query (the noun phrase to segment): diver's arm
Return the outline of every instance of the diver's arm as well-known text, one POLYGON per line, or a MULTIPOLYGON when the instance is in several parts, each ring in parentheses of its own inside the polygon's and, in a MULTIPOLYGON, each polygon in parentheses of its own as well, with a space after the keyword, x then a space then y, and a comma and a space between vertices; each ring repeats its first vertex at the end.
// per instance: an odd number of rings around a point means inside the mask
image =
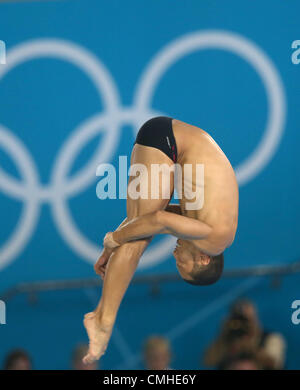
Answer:
POLYGON ((116 231, 112 233, 108 233, 105 237, 104 242, 104 247, 113 248, 133 240, 138 240, 144 238, 151 237, 158 234, 170 234, 180 238, 194 240, 206 238, 210 233, 212 229, 209 225, 198 220, 180 215, 160 210, 155 212, 138 217, 131 220, 116 231))

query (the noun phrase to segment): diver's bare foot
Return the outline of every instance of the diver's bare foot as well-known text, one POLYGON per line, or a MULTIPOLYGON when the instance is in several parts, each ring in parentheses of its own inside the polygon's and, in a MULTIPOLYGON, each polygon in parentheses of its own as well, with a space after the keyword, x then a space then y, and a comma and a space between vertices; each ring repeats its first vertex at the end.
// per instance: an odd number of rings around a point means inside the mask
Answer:
POLYGON ((97 360, 99 360, 101 356, 105 353, 111 333, 113 327, 103 326, 101 325, 96 317, 95 313, 91 312, 86 314, 84 318, 84 325, 86 329, 89 339, 89 349, 87 355, 83 359, 83 364, 90 364, 97 360))

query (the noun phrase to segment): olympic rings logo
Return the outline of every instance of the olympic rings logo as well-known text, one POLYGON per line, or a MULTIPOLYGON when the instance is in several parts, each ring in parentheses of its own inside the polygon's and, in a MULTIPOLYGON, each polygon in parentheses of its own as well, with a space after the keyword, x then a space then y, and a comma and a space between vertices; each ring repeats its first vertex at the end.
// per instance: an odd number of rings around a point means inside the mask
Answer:
MULTIPOLYGON (((60 233, 69 247, 85 260, 94 263, 99 253, 99 247, 83 236, 73 221, 68 205, 67 200, 83 191, 95 181, 96 168, 99 164, 109 162, 117 148, 121 126, 130 124, 136 133, 141 124, 152 116, 164 114, 151 109, 151 102, 156 86, 163 75, 176 61, 193 52, 210 48, 227 50, 246 60, 256 71, 264 84, 269 106, 269 115, 265 130, 258 146, 239 166, 235 168, 239 184, 242 185, 254 178, 271 160, 281 139, 284 127, 286 108, 284 89, 280 77, 271 61, 262 50, 253 43, 241 36, 233 33, 217 30, 208 30, 193 33, 180 37, 164 47, 158 53, 150 62, 143 73, 136 87, 132 107, 122 107, 117 88, 111 75, 103 63, 90 52, 83 48, 70 42, 55 39, 37 39, 20 44, 7 52, 6 66, 0 67, 0 79, 18 65, 36 58, 53 57, 68 62, 81 69, 94 84, 104 103, 104 111, 84 121, 72 132, 59 151, 51 172, 50 181, 46 186, 41 184, 36 166, 24 144, 10 131, 0 124, 0 145, 4 147, 20 171, 22 178, 20 182, 0 168, 0 188, 4 194, 23 202, 21 216, 15 230, 7 241, 0 249, 0 269, 6 266, 20 254, 32 236, 39 217, 40 209, 43 203, 50 203, 53 218, 60 233), (104 133, 103 139, 99 144, 95 153, 90 160, 75 177, 67 178, 76 156, 89 140, 100 132, 104 133)), ((168 256, 174 245, 174 238, 166 237, 147 251, 143 257, 141 267, 148 267, 160 262, 168 256)))

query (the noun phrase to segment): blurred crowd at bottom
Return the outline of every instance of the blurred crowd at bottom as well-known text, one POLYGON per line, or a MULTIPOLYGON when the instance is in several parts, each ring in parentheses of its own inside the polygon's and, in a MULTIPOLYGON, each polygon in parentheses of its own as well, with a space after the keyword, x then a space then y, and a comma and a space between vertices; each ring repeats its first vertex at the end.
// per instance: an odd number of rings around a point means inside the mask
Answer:
MULTIPOLYGON (((211 344, 207 346, 203 356, 199 361, 199 365, 204 366, 208 369, 227 370, 280 370, 285 369, 286 343, 283 335, 279 333, 264 328, 260 321, 255 305, 250 301, 245 299, 241 299, 233 303, 226 318, 222 322, 219 333, 211 344)), ((165 370, 172 369, 172 364, 176 357, 172 353, 172 347, 169 340, 159 335, 152 335, 145 340, 143 348, 143 360, 145 369, 156 370, 165 370)), ((4 370, 29 370, 34 369, 34 362, 27 351, 21 349, 17 349, 9 352, 4 360, 3 367, 4 370)), ((70 365, 68 368, 75 370, 94 370, 101 369, 101 363, 96 363, 89 365, 84 365, 81 360, 85 355, 89 346, 85 344, 78 344, 74 349, 70 361, 70 365)))

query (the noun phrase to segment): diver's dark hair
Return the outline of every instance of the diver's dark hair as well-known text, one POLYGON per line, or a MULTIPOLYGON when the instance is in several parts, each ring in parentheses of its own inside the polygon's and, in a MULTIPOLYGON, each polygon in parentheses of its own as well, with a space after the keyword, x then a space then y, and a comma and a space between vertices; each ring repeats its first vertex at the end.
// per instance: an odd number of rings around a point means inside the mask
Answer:
POLYGON ((193 278, 190 280, 184 279, 187 283, 198 286, 203 285, 210 285, 217 282, 221 276, 223 272, 224 262, 224 257, 223 253, 216 256, 210 256, 210 261, 208 265, 200 265, 195 263, 192 271, 189 275, 193 278))

